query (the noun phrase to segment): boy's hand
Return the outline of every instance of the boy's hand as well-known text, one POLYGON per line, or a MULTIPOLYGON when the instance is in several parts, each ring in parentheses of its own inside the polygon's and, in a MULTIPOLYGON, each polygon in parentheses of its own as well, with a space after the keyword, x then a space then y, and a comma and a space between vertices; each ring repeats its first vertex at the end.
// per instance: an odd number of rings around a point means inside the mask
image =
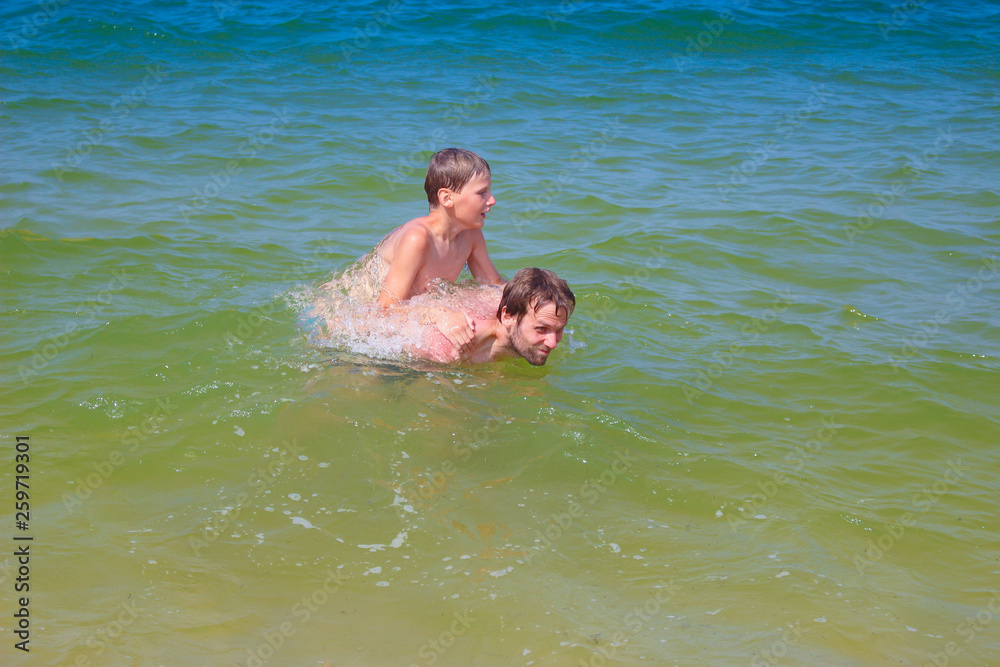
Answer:
POLYGON ((475 332, 475 323, 467 314, 445 308, 436 321, 436 325, 441 332, 449 341, 459 353, 464 352, 471 348, 475 332))

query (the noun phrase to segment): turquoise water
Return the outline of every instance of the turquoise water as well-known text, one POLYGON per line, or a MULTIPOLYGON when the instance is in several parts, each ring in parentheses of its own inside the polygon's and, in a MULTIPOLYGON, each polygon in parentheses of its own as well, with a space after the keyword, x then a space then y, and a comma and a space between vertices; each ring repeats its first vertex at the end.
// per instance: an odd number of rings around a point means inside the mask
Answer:
POLYGON ((996 482, 1000 179, 1000 10, 995 3, 583 3, 414 3, 106 2, 5 2, 0 13, 0 324, 3 539, 32 535, 30 655, 14 649, 16 559, 0 560, 3 664, 90 665, 989 665, 1000 655, 1000 574, 996 482), (497 204, 484 229, 495 264, 508 277, 525 265, 552 269, 569 282, 578 300, 568 336, 543 369, 512 361, 483 367, 427 368, 370 360, 309 344, 299 295, 350 264, 395 226, 426 211, 421 182, 431 152, 452 145, 473 149, 490 161, 497 204), (30 530, 14 528, 15 436, 31 438, 30 530))

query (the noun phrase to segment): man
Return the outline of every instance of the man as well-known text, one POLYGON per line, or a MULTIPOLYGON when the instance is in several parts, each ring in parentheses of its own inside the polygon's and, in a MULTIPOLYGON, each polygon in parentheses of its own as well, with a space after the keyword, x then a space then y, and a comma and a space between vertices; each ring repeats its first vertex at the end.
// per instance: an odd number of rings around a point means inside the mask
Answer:
POLYGON ((559 278, 551 271, 535 268, 526 268, 519 271, 505 287, 497 305, 495 316, 486 316, 482 303, 466 314, 472 322, 473 336, 471 343, 460 350, 436 327, 428 327, 421 345, 410 347, 409 351, 415 356, 440 363, 482 363, 519 356, 536 366, 544 365, 549 355, 559 344, 569 317, 575 308, 575 298, 565 281, 559 278))

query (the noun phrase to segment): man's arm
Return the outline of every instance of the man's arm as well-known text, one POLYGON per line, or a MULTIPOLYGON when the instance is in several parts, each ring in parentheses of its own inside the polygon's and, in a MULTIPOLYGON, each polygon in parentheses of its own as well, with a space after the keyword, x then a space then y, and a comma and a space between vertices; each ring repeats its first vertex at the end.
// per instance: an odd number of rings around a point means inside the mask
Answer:
POLYGON ((506 283, 495 267, 488 254, 485 238, 481 230, 474 230, 473 245, 467 264, 471 274, 480 284, 502 284, 506 283))
POLYGON ((417 275, 427 256, 430 242, 425 231, 417 228, 405 231, 398 240, 394 249, 391 263, 378 300, 379 306, 385 307, 405 301, 410 297, 410 292, 417 275))
POLYGON ((459 351, 446 339, 440 333, 429 335, 430 340, 425 340, 422 347, 414 346, 408 346, 406 351, 410 354, 418 358, 441 364, 449 364, 458 362, 461 358, 459 351))
POLYGON ((376 308, 368 316, 383 321, 387 318, 399 322, 399 326, 404 326, 408 322, 416 323, 425 328, 424 340, 420 347, 410 346, 406 350, 415 356, 440 363, 451 363, 459 360, 463 351, 473 346, 476 340, 476 323, 469 314, 441 305, 416 304, 412 301, 397 303, 386 309, 376 308))

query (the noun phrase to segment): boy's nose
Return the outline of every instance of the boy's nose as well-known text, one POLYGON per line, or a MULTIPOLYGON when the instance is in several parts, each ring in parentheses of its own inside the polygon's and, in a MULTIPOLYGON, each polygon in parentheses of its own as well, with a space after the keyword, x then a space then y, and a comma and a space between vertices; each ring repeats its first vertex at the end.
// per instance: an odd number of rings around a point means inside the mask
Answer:
POLYGON ((487 205, 490 207, 494 206, 496 204, 496 200, 494 196, 491 194, 490 198, 488 201, 487 205))

